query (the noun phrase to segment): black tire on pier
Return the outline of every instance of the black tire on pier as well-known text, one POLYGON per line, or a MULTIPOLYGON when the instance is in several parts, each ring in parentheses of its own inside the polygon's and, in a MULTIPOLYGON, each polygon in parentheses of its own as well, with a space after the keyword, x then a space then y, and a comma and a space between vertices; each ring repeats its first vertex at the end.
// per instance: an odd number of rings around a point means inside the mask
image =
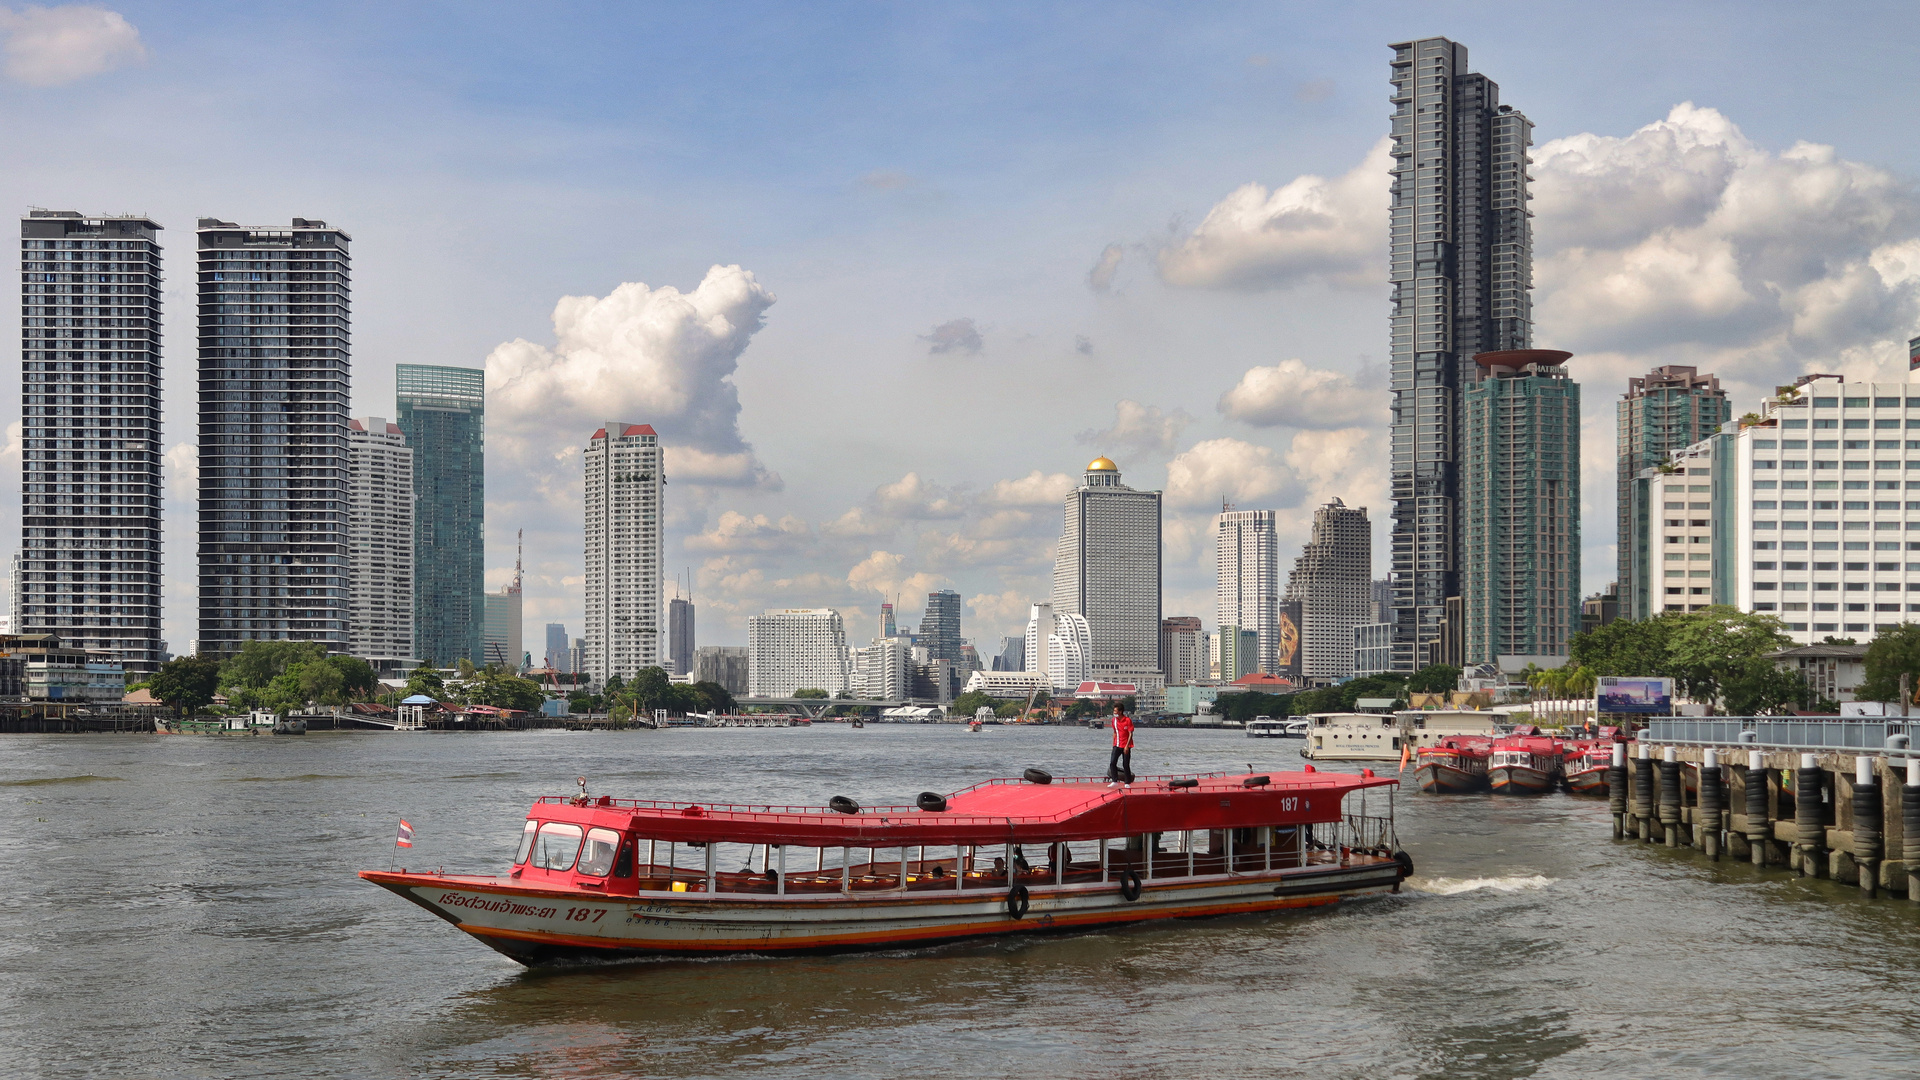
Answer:
POLYGON ((1119 880, 1119 892, 1122 899, 1128 902, 1132 902, 1138 900, 1142 893, 1143 885, 1140 875, 1132 869, 1122 870, 1119 880))
POLYGON ((1028 910, 1030 902, 1030 896, 1027 887, 1017 883, 1009 890, 1006 900, 1006 905, 1009 916, 1015 920, 1023 919, 1028 910))
POLYGON ((1037 768, 1029 768, 1024 771, 1022 777, 1026 782, 1043 785, 1050 784, 1053 778, 1051 774, 1044 770, 1037 768))
POLYGON ((830 799, 828 805, 831 810, 845 814, 859 814, 861 807, 855 800, 844 796, 836 795, 830 799))
POLYGON ((934 792, 921 792, 917 798, 916 803, 919 809, 924 812, 935 813, 944 813, 947 809, 947 800, 942 796, 934 792))

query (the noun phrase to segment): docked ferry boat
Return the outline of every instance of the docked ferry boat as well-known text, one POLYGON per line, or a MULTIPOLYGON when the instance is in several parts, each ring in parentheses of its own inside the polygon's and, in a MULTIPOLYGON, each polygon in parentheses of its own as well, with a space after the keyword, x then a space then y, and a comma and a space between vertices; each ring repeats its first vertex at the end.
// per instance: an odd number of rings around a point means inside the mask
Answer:
POLYGON ((1568 745, 1565 752, 1563 768, 1563 781, 1568 791, 1574 795, 1601 796, 1608 795, 1607 770, 1611 766, 1614 740, 1609 737, 1599 739, 1579 740, 1568 745))
POLYGON ((1561 740, 1545 736, 1527 735, 1501 738, 1492 744, 1489 777, 1492 790, 1497 794, 1514 794, 1521 795, 1544 794, 1553 790, 1563 774, 1565 745, 1561 740))
POLYGON ((1403 734, 1401 722, 1394 715, 1365 713, 1320 713, 1309 715, 1306 742, 1300 751, 1301 758, 1318 761, 1398 761, 1402 754, 1403 734))
POLYGON ((1413 867, 1393 835, 1391 777, 1314 772, 1146 777, 1118 790, 1095 778, 1059 780, 1033 769, 1021 780, 988 781, 946 797, 925 792, 916 806, 861 807, 839 796, 824 807, 724 805, 575 796, 541 798, 528 814, 511 867, 501 876, 366 870, 359 876, 403 896, 520 963, 669 955, 783 954, 893 948, 1009 934, 1074 930, 1168 918, 1246 913, 1329 904, 1355 895, 1395 891, 1413 867))
POLYGON ((1415 751, 1415 773, 1419 791, 1432 794, 1461 794, 1487 791, 1490 785, 1489 766, 1492 755, 1493 739, 1468 736, 1455 736, 1447 739, 1437 746, 1421 747, 1415 751))

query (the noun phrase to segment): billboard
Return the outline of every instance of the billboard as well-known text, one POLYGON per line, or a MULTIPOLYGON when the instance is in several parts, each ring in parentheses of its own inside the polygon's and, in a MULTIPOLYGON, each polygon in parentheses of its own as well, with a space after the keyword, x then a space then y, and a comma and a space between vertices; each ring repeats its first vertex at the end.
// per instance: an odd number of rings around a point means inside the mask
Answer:
POLYGON ((1596 711, 1600 713, 1632 713, 1652 715, 1672 715, 1673 679, 1664 677, 1624 677, 1602 676, 1596 680, 1596 711))
POLYGON ((1301 685, 1303 667, 1301 621, 1303 604, 1299 601, 1280 603, 1277 616, 1278 636, 1275 653, 1275 669, 1271 674, 1291 680, 1295 686, 1301 685))

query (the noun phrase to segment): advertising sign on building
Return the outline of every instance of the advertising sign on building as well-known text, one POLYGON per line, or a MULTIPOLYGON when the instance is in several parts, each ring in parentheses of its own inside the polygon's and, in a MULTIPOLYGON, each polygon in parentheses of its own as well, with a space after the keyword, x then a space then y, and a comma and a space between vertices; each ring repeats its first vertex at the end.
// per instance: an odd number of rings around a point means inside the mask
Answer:
POLYGON ((1295 686, 1300 685, 1303 668, 1301 623, 1303 603, 1298 600, 1279 604, 1277 621, 1278 629, 1274 675, 1291 680, 1295 686))
POLYGON ((1597 679, 1596 692, 1597 697, 1596 710, 1600 713, 1631 713, 1653 715, 1672 715, 1673 679, 1664 677, 1624 677, 1602 676, 1597 679))

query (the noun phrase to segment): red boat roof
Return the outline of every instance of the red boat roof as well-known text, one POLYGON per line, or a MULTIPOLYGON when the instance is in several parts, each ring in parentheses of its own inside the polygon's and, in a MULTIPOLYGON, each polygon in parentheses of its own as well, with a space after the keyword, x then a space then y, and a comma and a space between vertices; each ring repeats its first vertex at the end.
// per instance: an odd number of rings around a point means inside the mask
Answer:
POLYGON ((809 846, 887 846, 915 844, 1027 842, 1105 838, 1137 833, 1335 822, 1341 819, 1343 797, 1354 790, 1398 784, 1397 778, 1371 776, 1312 772, 1142 777, 1129 789, 1116 789, 1095 778, 1057 779, 1049 785, 997 779, 952 794, 945 812, 929 813, 907 806, 870 807, 849 815, 823 807, 778 806, 545 797, 533 805, 528 817, 632 830, 649 839, 680 841, 802 844, 809 846), (1195 779, 1192 787, 1172 787, 1169 781, 1195 779))

